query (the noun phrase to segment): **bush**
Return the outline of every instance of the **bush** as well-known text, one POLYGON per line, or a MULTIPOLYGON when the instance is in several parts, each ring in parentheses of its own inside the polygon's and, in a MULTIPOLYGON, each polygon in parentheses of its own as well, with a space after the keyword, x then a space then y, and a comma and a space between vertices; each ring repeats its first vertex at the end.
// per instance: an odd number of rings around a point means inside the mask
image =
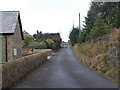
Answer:
POLYGON ((29 44, 29 48, 36 49, 46 49, 47 48, 46 43, 42 42, 38 43, 40 42, 36 42, 34 41, 29 44))
POLYGON ((46 43, 44 42, 40 42, 40 46, 39 49, 47 49, 46 43))
POLYGON ((22 44, 23 46, 23 48, 27 48, 30 42, 34 41, 34 38, 31 36, 24 36, 24 39, 22 44))
POLYGON ((46 41, 45 41, 48 49, 54 49, 55 48, 55 44, 53 40, 51 39, 46 39, 46 41))

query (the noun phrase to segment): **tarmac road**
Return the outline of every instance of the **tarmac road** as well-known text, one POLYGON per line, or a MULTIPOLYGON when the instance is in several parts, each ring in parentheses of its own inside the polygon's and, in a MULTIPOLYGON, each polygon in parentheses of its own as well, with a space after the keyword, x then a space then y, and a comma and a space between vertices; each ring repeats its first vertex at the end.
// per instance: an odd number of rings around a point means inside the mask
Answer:
POLYGON ((54 56, 52 56, 49 60, 44 63, 38 68, 28 75, 27 76, 26 78, 17 85, 16 84, 15 88, 118 88, 117 84, 110 81, 102 76, 99 75, 93 72, 80 63, 75 56, 71 48, 69 47, 67 48, 62 48, 57 52, 56 52, 54 56))

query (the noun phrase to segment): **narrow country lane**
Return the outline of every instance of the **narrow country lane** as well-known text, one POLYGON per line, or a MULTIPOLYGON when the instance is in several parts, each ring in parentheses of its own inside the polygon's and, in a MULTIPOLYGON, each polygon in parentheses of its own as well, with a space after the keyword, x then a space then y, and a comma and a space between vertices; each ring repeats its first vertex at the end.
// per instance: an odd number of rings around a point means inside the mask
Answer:
POLYGON ((116 88, 118 87, 117 84, 116 84, 111 81, 110 81, 103 77, 93 72, 80 63, 75 56, 71 48, 69 47, 67 48, 62 48, 57 52, 56 52, 54 56, 52 56, 49 60, 44 63, 38 68, 28 75, 27 76, 24 80, 22 80, 19 84, 14 87, 17 88, 116 88))

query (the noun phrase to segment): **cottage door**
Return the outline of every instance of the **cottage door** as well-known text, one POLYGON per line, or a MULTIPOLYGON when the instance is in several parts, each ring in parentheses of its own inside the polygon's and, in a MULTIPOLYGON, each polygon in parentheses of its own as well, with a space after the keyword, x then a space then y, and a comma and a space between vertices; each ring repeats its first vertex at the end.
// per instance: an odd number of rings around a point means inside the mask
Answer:
POLYGON ((0 36, 0 63, 2 63, 2 38, 0 36))

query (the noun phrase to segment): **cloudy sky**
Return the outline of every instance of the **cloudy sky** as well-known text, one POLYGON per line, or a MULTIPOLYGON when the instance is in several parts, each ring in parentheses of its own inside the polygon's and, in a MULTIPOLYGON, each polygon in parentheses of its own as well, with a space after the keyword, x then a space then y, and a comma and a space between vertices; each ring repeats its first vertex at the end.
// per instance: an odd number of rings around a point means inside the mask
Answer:
POLYGON ((61 36, 64 41, 67 41, 69 38, 69 33, 73 25, 73 19, 76 27, 79 25, 79 13, 81 13, 81 24, 83 20, 84 22, 84 18, 86 15, 90 5, 90 0, 0 0, 1 5, 0 6, 0 11, 5 11, 3 10, 12 11, 20 11, 22 24, 23 26, 23 30, 25 30, 31 34, 31 35, 37 32, 35 31, 37 30, 42 31, 44 33, 55 33, 60 32, 61 36))

